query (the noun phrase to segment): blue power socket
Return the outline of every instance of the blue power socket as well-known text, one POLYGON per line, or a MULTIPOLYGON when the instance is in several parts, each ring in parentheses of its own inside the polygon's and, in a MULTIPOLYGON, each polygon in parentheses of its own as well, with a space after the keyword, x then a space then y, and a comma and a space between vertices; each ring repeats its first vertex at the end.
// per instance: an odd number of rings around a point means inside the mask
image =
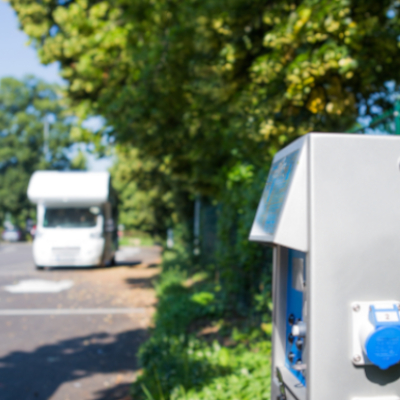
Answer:
POLYGON ((304 338, 295 337, 291 334, 292 326, 300 321, 303 321, 303 291, 305 287, 306 277, 306 254, 297 250, 289 249, 288 259, 287 292, 286 332, 286 349, 285 353, 286 359, 286 366, 301 383, 306 386, 305 371, 296 369, 293 367, 300 365, 303 361, 304 338), (300 287, 302 281, 303 283, 303 288, 300 287))

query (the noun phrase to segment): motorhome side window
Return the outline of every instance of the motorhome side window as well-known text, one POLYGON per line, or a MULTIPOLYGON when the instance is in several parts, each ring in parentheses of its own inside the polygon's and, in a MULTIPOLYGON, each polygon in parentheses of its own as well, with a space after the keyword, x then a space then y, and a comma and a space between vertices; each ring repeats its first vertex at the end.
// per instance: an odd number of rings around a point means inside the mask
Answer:
POLYGON ((97 223, 98 217, 101 213, 100 207, 83 207, 81 208, 46 208, 44 216, 43 227, 50 228, 82 228, 95 227, 97 223))

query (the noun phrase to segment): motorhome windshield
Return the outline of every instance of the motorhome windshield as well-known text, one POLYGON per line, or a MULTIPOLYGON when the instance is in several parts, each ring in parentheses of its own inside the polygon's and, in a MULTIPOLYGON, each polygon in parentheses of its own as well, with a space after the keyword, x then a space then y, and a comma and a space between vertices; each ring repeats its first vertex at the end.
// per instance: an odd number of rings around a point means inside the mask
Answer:
POLYGON ((100 207, 88 207, 86 208, 46 208, 45 212, 44 217, 43 227, 48 228, 85 228, 92 227, 96 226, 98 217, 100 214, 100 207))

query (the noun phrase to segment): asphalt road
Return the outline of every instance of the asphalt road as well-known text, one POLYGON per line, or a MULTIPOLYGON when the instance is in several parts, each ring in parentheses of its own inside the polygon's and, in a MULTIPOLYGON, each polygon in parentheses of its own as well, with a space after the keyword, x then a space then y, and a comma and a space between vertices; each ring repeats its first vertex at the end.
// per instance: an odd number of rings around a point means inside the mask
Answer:
POLYGON ((118 266, 104 269, 59 269, 36 271, 33 265, 30 244, 5 244, 0 246, 0 400, 128 400, 129 387, 138 369, 136 354, 138 348, 146 337, 146 331, 154 308, 155 300, 151 282, 159 271, 155 266, 159 257, 159 250, 155 248, 124 248, 117 255, 118 266))

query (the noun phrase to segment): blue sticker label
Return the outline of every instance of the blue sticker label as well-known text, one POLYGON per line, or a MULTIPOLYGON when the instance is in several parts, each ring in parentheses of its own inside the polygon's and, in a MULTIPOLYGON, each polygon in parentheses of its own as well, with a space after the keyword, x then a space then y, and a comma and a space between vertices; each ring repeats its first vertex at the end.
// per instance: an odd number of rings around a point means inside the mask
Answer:
POLYGON ((270 171, 262 197, 261 202, 256 218, 257 223, 263 228, 266 233, 273 234, 275 231, 276 227, 291 179, 293 171, 297 161, 299 150, 297 150, 289 154, 273 164, 270 171))

